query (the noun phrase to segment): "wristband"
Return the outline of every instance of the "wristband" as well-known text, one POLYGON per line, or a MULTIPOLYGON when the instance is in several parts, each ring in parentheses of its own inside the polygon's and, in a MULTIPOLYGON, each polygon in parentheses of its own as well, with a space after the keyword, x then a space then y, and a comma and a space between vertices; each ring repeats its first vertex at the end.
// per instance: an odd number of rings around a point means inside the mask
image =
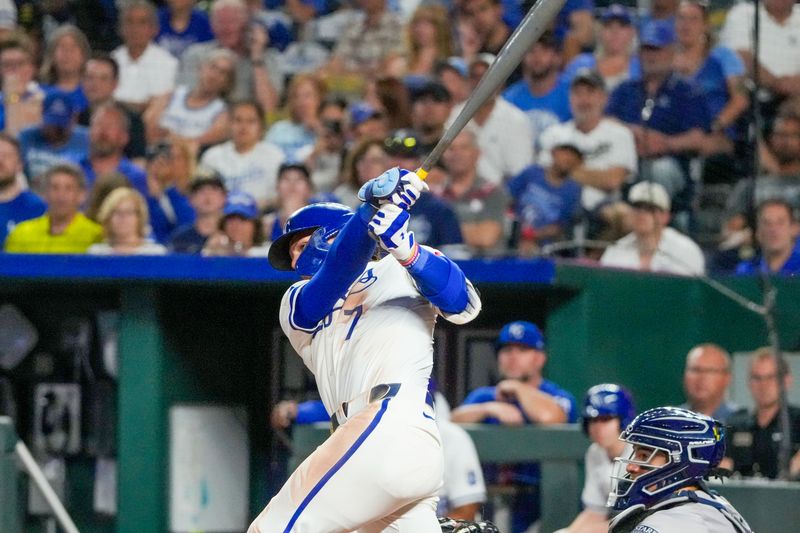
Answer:
POLYGON ((412 268, 416 264, 420 257, 420 251, 418 243, 415 242, 410 257, 404 261, 398 261, 402 266, 408 269, 412 268))

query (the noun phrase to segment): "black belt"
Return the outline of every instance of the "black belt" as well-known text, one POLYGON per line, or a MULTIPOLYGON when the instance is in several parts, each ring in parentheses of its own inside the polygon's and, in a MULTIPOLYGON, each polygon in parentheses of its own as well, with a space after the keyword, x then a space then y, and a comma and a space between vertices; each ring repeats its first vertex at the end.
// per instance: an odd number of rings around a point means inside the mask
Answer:
MULTIPOLYGON (((331 430, 333 432, 351 416, 355 414, 371 403, 396 396, 400 389, 401 385, 400 383, 377 384, 365 394, 360 395, 353 399, 347 402, 343 402, 341 406, 330 418, 331 430)), ((434 407, 433 398, 430 393, 426 393, 426 404, 432 408, 434 407)))

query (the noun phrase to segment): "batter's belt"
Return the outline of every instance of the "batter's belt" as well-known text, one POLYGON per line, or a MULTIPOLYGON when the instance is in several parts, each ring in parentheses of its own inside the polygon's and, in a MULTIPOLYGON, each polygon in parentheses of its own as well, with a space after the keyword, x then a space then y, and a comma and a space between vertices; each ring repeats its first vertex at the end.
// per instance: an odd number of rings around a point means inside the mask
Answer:
MULTIPOLYGON (((331 432, 335 431, 340 425, 372 403, 396 396, 400 389, 401 383, 386 383, 377 385, 346 402, 342 403, 341 407, 335 411, 330 420, 331 426, 331 432)), ((433 398, 430 393, 426 393, 426 404, 433 409, 433 398)))

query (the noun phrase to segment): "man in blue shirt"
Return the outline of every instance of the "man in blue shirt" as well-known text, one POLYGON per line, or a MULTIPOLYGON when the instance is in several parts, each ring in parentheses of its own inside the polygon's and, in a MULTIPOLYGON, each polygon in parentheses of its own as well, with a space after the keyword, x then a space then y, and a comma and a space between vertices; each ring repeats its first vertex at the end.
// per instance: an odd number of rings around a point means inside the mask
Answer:
POLYGON ((666 188, 672 199, 673 211, 684 212, 689 210, 693 192, 688 174, 690 158, 706 143, 706 133, 710 130, 711 118, 705 98, 695 85, 682 79, 674 72, 673 65, 676 37, 674 29, 667 22, 655 21, 644 25, 640 35, 640 55, 642 79, 625 81, 610 94, 607 113, 626 123, 634 133, 641 165, 639 179, 658 182, 666 188))
MULTIPOLYGON (((542 371, 547 359, 544 337, 538 327, 532 323, 524 321, 515 321, 503 326, 496 342, 499 372, 503 379, 495 386, 481 387, 470 392, 462 404, 452 412, 452 421, 459 423, 484 423, 517 426, 525 424, 556 424, 577 421, 574 396, 551 381, 542 377, 542 371)), ((487 470, 487 481, 518 485, 519 494, 512 503, 512 533, 520 533, 527 530, 539 515, 538 492, 539 471, 537 464, 503 465, 487 470)))
POLYGON ((511 85, 503 93, 503 98, 526 112, 531 122, 535 140, 548 127, 558 123, 568 121, 571 117, 569 102, 569 82, 560 74, 561 57, 558 45, 552 32, 546 31, 524 56, 523 63, 523 79, 511 85))
POLYGON ((47 208, 45 202, 36 194, 28 190, 22 190, 19 179, 22 167, 19 145, 15 139, 4 132, 0 132, 0 247, 1 249, 7 236, 17 223, 42 216, 47 208))
POLYGON ((760 254, 752 260, 742 262, 737 266, 736 273, 742 274, 766 273, 794 277, 800 275, 800 243, 798 237, 800 230, 796 215, 790 203, 782 199, 769 199, 759 205, 757 211, 756 238, 761 250, 760 254))

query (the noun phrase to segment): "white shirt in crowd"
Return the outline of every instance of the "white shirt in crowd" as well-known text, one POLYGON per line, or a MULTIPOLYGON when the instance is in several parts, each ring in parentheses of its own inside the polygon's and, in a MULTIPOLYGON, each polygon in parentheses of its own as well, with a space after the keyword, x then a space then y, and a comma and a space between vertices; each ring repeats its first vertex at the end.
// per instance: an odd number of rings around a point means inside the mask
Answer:
MULTIPOLYGON (((134 251, 125 255, 164 255, 167 253, 167 249, 163 245, 150 241, 146 241, 134 251)), ((87 254, 92 255, 119 255, 110 244, 104 242, 91 245, 87 250, 87 254)))
POLYGON ((146 103, 153 97, 165 94, 173 90, 178 67, 178 60, 167 51, 156 44, 150 43, 140 57, 134 61, 129 54, 127 47, 121 46, 114 50, 111 55, 119 65, 119 84, 114 93, 115 99, 123 102, 140 103, 146 103))
MULTIPOLYGON (((651 260, 650 270, 655 272, 694 276, 705 274, 705 261, 702 251, 694 241, 672 228, 664 227, 657 250, 651 260)), ((641 266, 637 238, 634 233, 630 233, 605 250, 600 262, 605 266, 641 270, 641 266)))
MULTIPOLYGON (((534 141, 529 119, 523 111, 501 98, 496 98, 494 106, 485 123, 481 127, 474 119, 469 123, 476 133, 481 155, 477 165, 477 174, 494 184, 500 184, 509 178, 515 176, 533 162, 533 154, 534 141)), ((460 104, 454 107, 447 122, 449 127, 465 104, 460 104)))
MULTIPOLYGON (((559 139, 573 139, 584 152, 584 163, 586 168, 594 170, 606 170, 616 167, 621 167, 634 174, 637 169, 637 156, 634 138, 630 128, 612 119, 603 118, 593 130, 587 133, 580 131, 575 125, 574 121, 554 125, 546 129, 539 138, 540 148, 538 163, 545 168, 552 164, 552 148, 559 139)), ((620 200, 620 191, 609 192, 594 187, 583 185, 582 190, 582 206, 589 211, 605 200, 620 200)))
MULTIPOLYGON (((777 23, 769 14, 763 4, 760 4, 760 47, 759 60, 771 73, 777 76, 788 76, 800 74, 800 5, 795 4, 789 18, 781 24, 777 23)), ((734 50, 743 50, 752 51, 752 35, 755 13, 754 5, 749 2, 742 2, 733 6, 728 13, 725 23, 720 34, 720 43, 734 50)))
POLYGON ((274 201, 277 196, 276 186, 278 170, 284 159, 283 151, 275 145, 265 141, 260 142, 248 152, 244 153, 237 152, 231 140, 208 149, 201 158, 201 165, 214 170, 221 175, 229 192, 234 191, 242 191, 251 194, 260 206, 274 201))
POLYGON ((190 91, 187 86, 178 86, 174 91, 170 100, 159 121, 161 127, 179 136, 187 138, 196 138, 201 136, 211 128, 218 116, 226 110, 226 103, 220 98, 216 98, 204 106, 197 108, 189 108, 186 101, 190 91))

